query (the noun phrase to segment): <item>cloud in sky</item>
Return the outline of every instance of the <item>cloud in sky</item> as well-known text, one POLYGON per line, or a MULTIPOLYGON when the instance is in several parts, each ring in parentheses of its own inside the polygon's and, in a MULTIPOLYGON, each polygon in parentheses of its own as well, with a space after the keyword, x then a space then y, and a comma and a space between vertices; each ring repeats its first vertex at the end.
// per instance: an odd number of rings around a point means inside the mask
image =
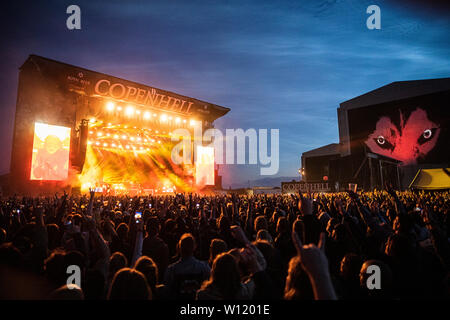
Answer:
MULTIPOLYGON (((450 21, 448 15, 390 1, 378 1, 382 15, 382 30, 369 31, 365 26, 367 15, 365 11, 372 1, 323 0, 294 2, 290 1, 126 1, 77 1, 82 11, 82 31, 68 31, 65 27, 67 1, 49 1, 44 4, 17 1, 6 6, 2 22, 2 41, 0 85, 2 98, 0 135, 1 143, 9 153, 11 147, 18 68, 29 54, 33 53, 208 101, 231 108, 231 112, 215 124, 220 128, 238 127, 245 128, 280 128, 280 176, 296 176, 301 153, 310 149, 338 141, 338 133, 336 109, 341 102, 393 81, 450 76, 450 21)), ((252 166, 227 167, 224 182, 225 187, 235 179, 243 182, 259 178, 259 169, 252 166)), ((9 156, 0 162, 0 172, 7 172, 9 168, 9 156)))

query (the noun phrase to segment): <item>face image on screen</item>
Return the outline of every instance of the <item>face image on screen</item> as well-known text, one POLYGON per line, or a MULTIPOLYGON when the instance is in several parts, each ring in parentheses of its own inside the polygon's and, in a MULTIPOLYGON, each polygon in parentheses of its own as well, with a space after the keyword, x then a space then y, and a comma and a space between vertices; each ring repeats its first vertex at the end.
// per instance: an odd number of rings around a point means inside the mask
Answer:
POLYGON ((400 111, 400 121, 399 125, 395 125, 389 117, 385 116, 378 119, 375 130, 369 135, 365 143, 371 151, 401 161, 403 165, 416 164, 418 157, 425 157, 436 145, 440 133, 440 129, 438 124, 430 120, 426 111, 420 108, 416 108, 407 118, 400 111))
POLYGON ((214 185, 214 148, 210 147, 197 146, 196 172, 196 185, 214 185))
POLYGON ((35 125, 33 147, 30 180, 67 180, 68 174, 70 143, 70 137, 71 129, 67 127, 51 125, 36 122, 35 125))

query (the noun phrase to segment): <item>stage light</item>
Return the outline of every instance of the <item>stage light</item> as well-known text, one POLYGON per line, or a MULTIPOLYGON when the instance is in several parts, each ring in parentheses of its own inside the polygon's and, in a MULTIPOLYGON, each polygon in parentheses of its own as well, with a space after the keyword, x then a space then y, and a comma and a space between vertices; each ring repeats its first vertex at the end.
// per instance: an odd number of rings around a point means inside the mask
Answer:
POLYGON ((134 137, 130 137, 130 140, 133 141, 134 141, 135 138, 134 137))
POLYGON ((138 114, 138 115, 142 112, 140 110, 136 110, 136 114, 138 114))
POLYGON ((192 118, 190 121, 190 125, 193 126, 195 126, 197 123, 197 121, 193 120, 192 118))
POLYGON ((146 139, 144 139, 144 142, 148 142, 148 140, 146 139))
POLYGON ((111 146, 113 147, 116 147, 116 144, 114 143, 113 142, 111 146))
POLYGON ((118 111, 121 111, 122 109, 121 105, 120 107, 119 105, 117 108, 118 111))
POLYGON ((150 119, 151 115, 150 112, 146 111, 144 114, 144 119, 147 119, 145 120, 150 119))
POLYGON ((133 115, 135 111, 133 107, 131 106, 129 106, 127 107, 125 112, 127 116, 131 116, 133 115))
POLYGON ((157 130, 154 132, 158 134, 160 132, 157 130))
POLYGON ((102 132, 98 132, 97 135, 99 137, 100 137, 104 134, 102 132))
POLYGON ((88 140, 87 143, 89 145, 93 144, 92 143, 92 142, 88 140))
POLYGON ((96 144, 97 146, 101 144, 97 141, 96 144))
POLYGON ((127 138, 127 136, 126 135, 122 135, 122 139, 126 140, 127 138))
POLYGON ((119 139, 119 137, 116 133, 114 136, 114 139, 119 139))
POLYGON ((169 116, 169 120, 172 120, 173 119, 172 116, 169 116))
POLYGON ((157 117, 157 114, 155 113, 152 115, 155 117, 157 117))
POLYGON ((126 145, 126 149, 130 149, 130 146, 128 145, 126 145))
POLYGON ((167 115, 163 114, 162 114, 160 118, 160 120, 164 122, 167 121, 167 115))
POLYGON ((141 145, 140 149, 143 150, 144 149, 141 145))
POLYGON ((106 147, 109 145, 106 143, 104 143, 103 146, 106 147))
POLYGON ((109 137, 110 137, 110 133, 107 133, 106 136, 109 137))
POLYGON ((161 142, 159 139, 158 143, 160 144, 161 142))
POLYGON ((137 139, 137 141, 141 141, 142 140, 139 136, 137 139))
POLYGON ((90 123, 95 123, 96 119, 95 121, 95 118, 91 118, 90 121, 90 123))
POLYGON ((113 111, 115 107, 114 103, 112 102, 108 102, 106 106, 107 110, 109 111, 113 111))
POLYGON ((175 120, 176 123, 180 123, 181 119, 178 117, 176 117, 175 120))
POLYGON ((93 131, 89 131, 89 134, 93 134, 93 131))
POLYGON ((186 123, 186 119, 183 119, 183 123, 186 123))

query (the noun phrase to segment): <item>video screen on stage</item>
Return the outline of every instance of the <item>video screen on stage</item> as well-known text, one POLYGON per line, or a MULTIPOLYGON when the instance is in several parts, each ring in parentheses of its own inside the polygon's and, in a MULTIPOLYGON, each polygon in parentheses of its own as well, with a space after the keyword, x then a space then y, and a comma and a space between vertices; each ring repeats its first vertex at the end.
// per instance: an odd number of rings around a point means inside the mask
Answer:
POLYGON ((351 152, 355 154, 366 151, 382 155, 400 161, 402 165, 412 165, 430 163, 444 163, 450 161, 448 147, 450 114, 448 106, 449 102, 449 94, 431 96, 411 99, 401 102, 394 102, 349 110, 348 115, 351 152))
POLYGON ((209 147, 197 146, 196 153, 197 151, 196 166, 196 185, 214 185, 214 147, 209 147))
POLYGON ((46 124, 36 122, 35 124, 33 146, 31 169, 30 180, 54 180, 59 181, 67 179, 68 175, 69 160, 70 142, 71 129, 67 127, 46 124))

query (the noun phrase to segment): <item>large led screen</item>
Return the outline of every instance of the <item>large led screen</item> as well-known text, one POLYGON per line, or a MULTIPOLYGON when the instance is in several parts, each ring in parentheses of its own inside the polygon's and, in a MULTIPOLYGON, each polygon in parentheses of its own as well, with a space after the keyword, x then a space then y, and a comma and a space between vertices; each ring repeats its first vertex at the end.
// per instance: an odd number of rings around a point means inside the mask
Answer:
POLYGON ((209 147, 197 146, 196 165, 196 185, 214 185, 214 147, 209 147))
POLYGON ((67 179, 68 174, 70 143, 70 137, 71 129, 67 127, 51 125, 35 122, 31 170, 30 179, 33 180, 59 180, 59 181, 67 179))
POLYGON ((437 163, 445 163, 450 161, 448 148, 449 128, 449 94, 436 94, 435 95, 410 99, 400 102, 395 101, 381 105, 377 105, 355 109, 349 111, 349 127, 352 153, 364 152, 364 150, 398 160, 403 165, 409 165, 437 163))

